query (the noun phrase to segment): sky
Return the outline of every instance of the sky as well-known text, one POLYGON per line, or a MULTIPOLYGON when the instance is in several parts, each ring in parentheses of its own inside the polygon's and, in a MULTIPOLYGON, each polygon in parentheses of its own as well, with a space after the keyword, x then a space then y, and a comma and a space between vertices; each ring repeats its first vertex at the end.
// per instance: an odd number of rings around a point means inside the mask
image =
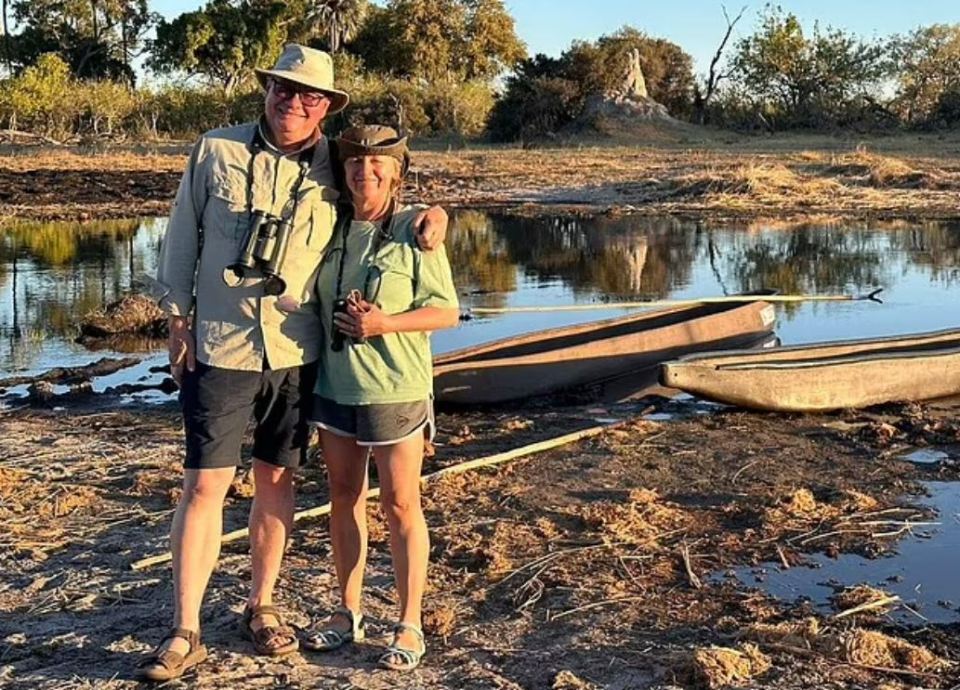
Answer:
MULTIPOLYGON (((676 43, 693 57, 696 73, 705 73, 726 27, 721 8, 723 3, 733 17, 745 3, 749 7, 732 38, 748 35, 756 25, 758 13, 766 3, 762 0, 746 3, 741 0, 656 0, 504 0, 516 23, 517 33, 526 44, 530 54, 541 53, 556 57, 575 40, 593 40, 628 23, 654 37, 666 38, 676 43)), ((960 22, 960 0, 781 0, 777 3, 786 11, 797 15, 804 27, 812 28, 814 22, 850 30, 866 38, 887 36, 896 33, 904 33, 924 24, 960 22)), ((151 0, 150 7, 169 18, 201 7, 204 3, 197 0, 151 0)))

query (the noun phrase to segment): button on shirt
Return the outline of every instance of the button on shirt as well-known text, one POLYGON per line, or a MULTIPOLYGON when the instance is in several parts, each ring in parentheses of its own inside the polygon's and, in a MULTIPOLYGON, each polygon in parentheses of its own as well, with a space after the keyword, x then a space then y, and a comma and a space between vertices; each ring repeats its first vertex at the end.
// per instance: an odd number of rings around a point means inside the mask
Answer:
POLYGON ((293 210, 291 194, 300 175, 299 152, 285 154, 266 143, 258 151, 251 146, 259 124, 253 123, 215 130, 204 135, 196 145, 182 179, 161 248, 157 280, 166 293, 159 303, 169 315, 186 316, 193 311, 198 360, 213 367, 260 372, 266 359, 272 369, 292 367, 315 361, 320 357, 322 336, 314 287, 321 258, 332 233, 335 216, 334 202, 339 196, 335 189, 327 138, 322 137, 315 148, 309 168, 298 193, 289 246, 279 273, 288 285, 283 296, 265 296, 262 279, 255 271, 234 288, 224 282, 224 270, 238 258, 250 219, 248 208, 248 169, 253 155, 251 195, 252 208, 287 218, 293 210), (283 298, 284 310, 278 304, 278 297, 283 298))
MULTIPOLYGON (((421 251, 416 244, 413 222, 421 207, 406 209, 396 214, 392 227, 392 239, 378 240, 382 225, 366 221, 353 221, 347 234, 345 256, 343 237, 334 237, 322 265, 317 284, 325 333, 333 333, 332 305, 336 297, 340 261, 344 260, 341 298, 354 289, 364 292, 366 300, 377 304, 386 314, 396 314, 427 306, 458 309, 458 300, 444 246, 432 251, 421 251)), ((432 394, 432 359, 428 332, 401 332, 368 338, 363 343, 353 343, 348 337, 339 353, 331 349, 331 337, 325 344, 316 389, 316 394, 344 405, 380 404, 423 400, 432 394)))

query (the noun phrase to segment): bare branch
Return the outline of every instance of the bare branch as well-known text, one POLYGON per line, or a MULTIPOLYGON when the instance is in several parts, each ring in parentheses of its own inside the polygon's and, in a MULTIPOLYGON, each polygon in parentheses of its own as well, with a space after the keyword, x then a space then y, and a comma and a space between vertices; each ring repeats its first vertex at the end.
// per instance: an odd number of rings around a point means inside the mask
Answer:
POLYGON ((720 5, 727 25, 725 33, 709 65, 708 77, 705 86, 705 92, 701 96, 698 92, 695 105, 699 122, 703 124, 705 119, 706 107, 716 91, 718 84, 729 75, 725 73, 718 73, 717 66, 721 59, 724 50, 736 25, 743 16, 747 8, 746 4, 742 7, 739 13, 731 20, 725 6, 720 5))

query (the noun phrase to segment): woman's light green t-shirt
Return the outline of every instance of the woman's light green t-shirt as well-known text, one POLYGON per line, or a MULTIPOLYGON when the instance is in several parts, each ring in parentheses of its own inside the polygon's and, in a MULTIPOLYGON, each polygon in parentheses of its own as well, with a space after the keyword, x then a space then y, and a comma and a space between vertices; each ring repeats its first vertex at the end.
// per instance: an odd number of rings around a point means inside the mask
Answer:
POLYGON ((416 244, 413 221, 422 207, 407 207, 394 216, 391 236, 381 236, 381 224, 364 221, 353 221, 347 234, 344 253, 344 238, 339 235, 332 239, 318 274, 317 289, 325 337, 320 369, 315 390, 318 395, 346 405, 379 404, 423 400, 432 394, 432 356, 428 332, 388 333, 356 344, 347 337, 341 352, 331 350, 331 335, 334 331, 332 309, 337 293, 338 271, 343 260, 342 299, 353 289, 360 290, 368 301, 375 303, 387 314, 397 314, 423 307, 458 308, 458 300, 444 246, 432 251, 421 251, 416 244))

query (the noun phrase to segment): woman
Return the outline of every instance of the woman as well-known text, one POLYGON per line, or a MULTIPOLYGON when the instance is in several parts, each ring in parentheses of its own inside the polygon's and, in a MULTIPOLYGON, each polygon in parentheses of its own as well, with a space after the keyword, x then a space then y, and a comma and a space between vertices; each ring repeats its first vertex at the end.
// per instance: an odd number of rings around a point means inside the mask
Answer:
POLYGON ((314 420, 320 428, 321 443, 328 474, 332 506, 330 527, 342 607, 304 643, 307 648, 328 651, 363 637, 365 630, 360 604, 367 543, 365 508, 368 457, 372 449, 381 488, 380 500, 390 529, 390 546, 401 611, 392 642, 378 662, 394 671, 415 669, 425 651, 421 622, 421 602, 426 580, 429 540, 418 492, 425 439, 434 435, 430 331, 457 325, 458 302, 444 248, 422 253, 416 244, 412 222, 419 209, 398 207, 399 190, 410 160, 405 140, 389 127, 371 126, 347 129, 336 144, 344 169, 353 212, 342 213, 317 279, 326 339, 314 404, 314 420))

